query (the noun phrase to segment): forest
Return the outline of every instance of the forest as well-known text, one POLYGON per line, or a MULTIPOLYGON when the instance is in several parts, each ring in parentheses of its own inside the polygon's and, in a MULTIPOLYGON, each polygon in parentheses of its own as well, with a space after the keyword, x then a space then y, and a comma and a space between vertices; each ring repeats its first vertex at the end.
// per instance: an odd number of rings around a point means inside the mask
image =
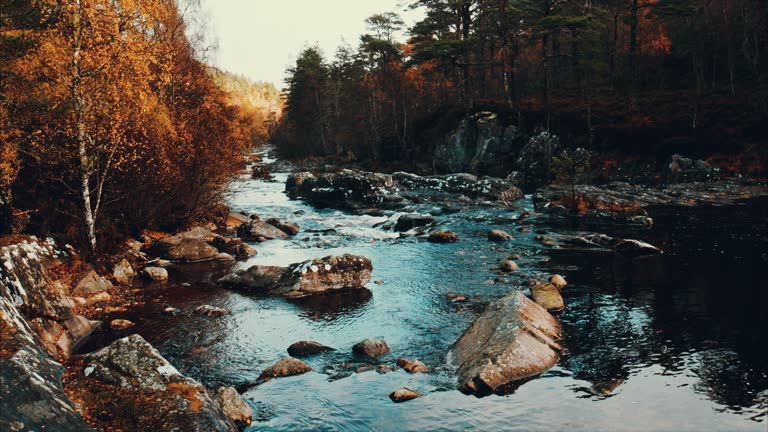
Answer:
POLYGON ((316 46, 308 46, 287 73, 285 117, 272 137, 284 154, 293 156, 330 155, 365 161, 427 160, 434 146, 435 131, 439 137, 464 116, 486 110, 499 114, 505 124, 513 124, 529 134, 537 130, 553 131, 572 144, 612 151, 653 153, 659 148, 652 142, 671 143, 663 153, 695 149, 701 157, 716 153, 739 153, 745 144, 765 143, 768 114, 768 10, 761 0, 416 0, 408 5, 425 10, 425 18, 408 29, 397 13, 375 14, 366 20, 369 32, 361 37, 357 46, 341 45, 331 59, 316 46))
POLYGON ((242 165, 242 151, 266 140, 266 122, 279 114, 280 101, 277 89, 271 84, 259 84, 208 67, 206 58, 209 47, 195 29, 196 3, 170 0, 132 0, 116 2, 96 0, 10 0, 0 10, 0 172, 0 225, 3 233, 24 231, 53 234, 70 242, 88 246, 85 250, 109 249, 110 244, 146 228, 174 228, 189 222, 219 205, 223 188, 242 165))

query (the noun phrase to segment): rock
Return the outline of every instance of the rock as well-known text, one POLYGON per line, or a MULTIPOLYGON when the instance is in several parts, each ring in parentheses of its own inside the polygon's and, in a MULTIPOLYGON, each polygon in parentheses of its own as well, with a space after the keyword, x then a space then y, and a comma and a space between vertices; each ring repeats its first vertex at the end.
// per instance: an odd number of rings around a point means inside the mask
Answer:
POLYGON ((136 274, 134 270, 126 259, 122 259, 119 263, 114 266, 113 271, 113 277, 116 282, 126 285, 129 285, 136 274))
POLYGON ((395 391, 388 396, 392 401, 396 403, 400 403, 404 402, 421 397, 422 395, 418 393, 411 389, 403 387, 395 391))
POLYGON ((688 158, 678 154, 674 154, 665 166, 662 175, 665 181, 669 183, 706 182, 717 180, 717 170, 708 163, 702 160, 696 160, 688 158))
POLYGON ((462 392, 482 396, 495 392, 503 393, 507 387, 519 381, 528 379, 540 374, 555 365, 559 359, 561 348, 556 341, 560 335, 560 326, 556 319, 544 309, 526 297, 518 290, 489 305, 485 311, 458 340, 451 349, 451 355, 458 366, 459 388, 462 392))
POLYGON ((182 375, 148 343, 140 335, 133 335, 117 340, 107 347, 82 357, 78 366, 81 373, 73 374, 71 387, 81 401, 84 413, 98 424, 99 429, 111 429, 110 424, 118 424, 126 430, 157 430, 157 425, 162 425, 162 430, 205 431, 237 431, 236 427, 203 386, 198 382, 182 375), (102 416, 102 412, 109 412, 109 417, 102 416))
POLYGON ((86 306, 90 306, 95 304, 107 302, 111 301, 112 297, 109 293, 103 292, 105 293, 99 293, 84 299, 86 306))
POLYGON ((176 315, 182 312, 180 309, 173 307, 169 307, 171 306, 164 308, 162 313, 165 315, 171 316, 176 315))
POLYGON ((188 262, 196 262, 214 259, 218 255, 219 251, 214 247, 202 240, 191 238, 183 238, 177 241, 177 236, 156 241, 154 249, 158 251, 158 256, 171 261, 188 262))
POLYGON ((312 368, 300 360, 289 356, 281 359, 278 362, 264 370, 259 377, 259 381, 280 377, 299 375, 312 371, 312 368))
POLYGON ((236 260, 233 256, 227 253, 221 252, 216 255, 212 260, 218 262, 223 263, 234 263, 236 260))
POLYGON ((549 283, 553 285, 559 290, 561 290, 567 286, 567 283, 565 279, 561 276, 556 274, 556 275, 551 276, 549 279, 549 283))
POLYGON ((406 214, 399 217, 393 229, 397 232, 405 232, 418 227, 422 227, 427 226, 432 224, 436 221, 434 217, 426 215, 416 214, 406 214))
POLYGON ((149 280, 157 282, 168 281, 168 272, 165 268, 159 267, 147 267, 142 270, 142 275, 149 280))
POLYGON ((212 306, 210 305, 202 305, 195 308, 194 312, 199 315, 204 315, 208 317, 219 317, 225 315, 230 314, 230 311, 226 309, 212 306))
POLYGON ((561 240, 564 246, 575 246, 581 248, 601 248, 608 249, 629 257, 633 257, 659 254, 664 253, 659 248, 639 240, 615 238, 602 234, 584 234, 580 236, 565 237, 561 240))
POLYGON ((453 302, 459 303, 468 301, 467 297, 460 295, 451 293, 446 295, 447 296, 445 297, 453 302))
POLYGON ((92 270, 78 282, 72 291, 73 294, 79 296, 86 297, 97 294, 106 292, 112 289, 114 285, 106 279, 102 277, 92 270))
POLYGON ((223 237, 223 236, 216 239, 212 242, 212 246, 216 247, 220 251, 231 255, 240 260, 245 260, 257 254, 258 253, 240 239, 241 238, 223 237))
POLYGON ((403 358, 399 358, 396 362, 397 365, 405 370, 409 373, 428 373, 429 369, 424 363, 418 360, 411 360, 403 358))
POLYGON ((293 173, 288 176, 286 183, 286 192, 288 192, 289 196, 298 197, 301 190, 305 182, 310 183, 315 181, 316 177, 312 173, 308 172, 300 172, 298 173, 293 173))
POLYGON ((632 257, 641 256, 654 255, 663 253, 659 248, 639 240, 631 239, 622 239, 615 243, 613 247, 615 251, 616 251, 623 255, 632 257))
POLYGON ((125 245, 130 251, 137 252, 137 253, 141 251, 144 245, 144 243, 137 241, 139 240, 133 239, 129 239, 125 241, 125 245))
POLYGON ((519 267, 514 261, 508 260, 503 260, 500 265, 500 269, 505 272, 513 272, 518 271, 519 267))
POLYGON ((558 137, 547 132, 543 131, 537 135, 533 136, 523 147, 517 160, 517 166, 522 174, 523 180, 523 184, 526 189, 535 189, 548 183, 551 176, 551 172, 550 168, 553 158, 559 147, 559 141, 558 137))
POLYGON ((115 319, 110 322, 110 328, 113 330, 125 330, 135 325, 134 323, 128 320, 124 319, 115 319))
POLYGON ((225 416, 235 423, 238 429, 242 429, 250 425, 252 421, 252 410, 245 402, 241 396, 234 387, 220 387, 217 391, 214 399, 221 409, 225 416))
POLYGON ((290 236, 296 235, 300 232, 300 228, 297 224, 288 222, 283 222, 276 218, 271 218, 267 220, 267 223, 277 228, 282 231, 286 234, 290 236))
POLYGON ((377 339, 373 339, 369 338, 354 345, 353 348, 353 353, 366 356, 370 358, 374 358, 379 357, 389 352, 390 350, 385 340, 377 339))
POLYGON ((241 225, 238 231, 238 236, 248 241, 263 242, 276 239, 281 239, 286 240, 290 238, 289 235, 277 228, 261 220, 257 219, 258 220, 251 220, 241 225))
POLYGON ((309 356, 330 351, 334 351, 335 349, 321 344, 317 342, 311 341, 299 341, 289 346, 287 350, 289 355, 293 357, 298 357, 309 356))
POLYGON ((514 237, 508 233, 502 230, 492 230, 488 232, 488 240, 496 242, 502 242, 514 240, 514 237))
POLYGON ((455 243, 460 239, 456 233, 449 231, 436 231, 429 235, 428 242, 433 243, 443 244, 450 243, 455 243))
POLYGON ((556 286, 550 283, 545 284, 540 284, 533 287, 531 289, 532 296, 534 301, 545 309, 551 312, 563 310, 565 308, 565 304, 561 294, 556 286))
POLYGON ((225 226, 227 230, 231 232, 235 232, 239 229, 241 225, 250 221, 251 219, 246 215, 239 213, 230 213, 225 220, 225 226))
POLYGON ((558 245, 555 239, 549 236, 543 235, 539 235, 535 236, 534 240, 541 244, 545 246, 553 247, 553 248, 558 246, 558 245))
POLYGON ((370 260, 364 257, 349 255, 329 256, 294 264, 288 267, 266 266, 256 266, 226 276, 219 281, 226 286, 251 291, 261 291, 290 298, 294 298, 345 290, 361 289, 371 281, 372 264, 370 260))

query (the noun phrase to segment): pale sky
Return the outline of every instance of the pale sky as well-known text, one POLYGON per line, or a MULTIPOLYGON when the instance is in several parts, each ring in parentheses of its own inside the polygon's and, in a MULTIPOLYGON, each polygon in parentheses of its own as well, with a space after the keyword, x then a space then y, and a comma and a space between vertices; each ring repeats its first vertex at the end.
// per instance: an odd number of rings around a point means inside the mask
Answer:
POLYGON ((281 88, 286 67, 293 64, 299 52, 307 45, 318 44, 328 58, 332 58, 342 39, 356 47, 361 34, 366 32, 365 18, 377 13, 392 11, 400 13, 408 27, 422 15, 420 11, 404 11, 409 0, 203 0, 203 8, 208 18, 207 32, 210 38, 218 47, 211 60, 217 67, 247 76, 255 80, 272 82, 281 88))

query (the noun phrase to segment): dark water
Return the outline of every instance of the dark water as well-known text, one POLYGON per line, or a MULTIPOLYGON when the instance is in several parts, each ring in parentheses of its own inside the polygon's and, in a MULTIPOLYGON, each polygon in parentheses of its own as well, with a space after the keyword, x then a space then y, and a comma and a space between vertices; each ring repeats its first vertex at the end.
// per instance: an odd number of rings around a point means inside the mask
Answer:
MULTIPOLYGON (((510 209, 472 208, 456 214, 437 216, 443 228, 457 231, 463 240, 448 246, 397 238, 394 234, 375 227, 388 217, 352 216, 335 210, 316 210, 282 194, 286 174, 278 174, 276 184, 244 178, 235 185, 230 199, 234 208, 297 222, 304 230, 293 240, 254 245, 260 254, 240 267, 258 264, 287 264, 330 254, 355 253, 372 258, 375 281, 363 295, 344 294, 293 302, 277 298, 247 296, 224 290, 212 283, 218 275, 204 267, 170 274, 177 283, 188 278, 194 285, 151 289, 155 301, 137 316, 140 332, 183 372, 211 387, 252 383, 263 369, 286 355, 286 347, 297 340, 314 340, 338 348, 337 352, 308 359, 315 372, 296 377, 277 379, 254 388, 243 395, 255 411, 252 430, 598 430, 766 430, 768 426, 768 339, 768 291, 765 276, 768 233, 765 201, 736 207, 690 210, 655 208, 656 229, 620 233, 655 243, 668 252, 662 256, 629 261, 608 254, 563 252, 545 254, 533 238, 544 222, 536 223, 529 234, 517 233, 515 217, 532 206, 527 198, 510 209), (560 316, 565 331, 567 352, 555 368, 518 388, 513 395, 479 398, 458 393, 452 367, 445 362, 449 348, 489 302, 525 284, 526 279, 555 272, 565 275, 570 285, 563 291, 569 308, 560 316), (351 345, 370 336, 386 339, 393 351, 379 362, 392 365, 397 357, 419 358, 434 370, 429 374, 355 372, 362 364, 351 355, 351 345), (213 319, 186 314, 167 318, 158 312, 167 304, 184 308, 206 303, 231 309, 232 315, 213 319), (490 268, 512 253, 522 254, 520 273, 501 282, 490 268), (404 404, 392 404, 387 394, 404 385, 427 395, 404 404), (501 245, 488 242, 484 234, 492 227, 515 232, 516 241, 501 245), (465 294, 471 301, 460 305, 447 301, 447 293, 465 294)), ((572 231, 571 227, 549 227, 554 232, 572 231)), ((418 211, 440 213, 438 208, 422 207, 418 211)))

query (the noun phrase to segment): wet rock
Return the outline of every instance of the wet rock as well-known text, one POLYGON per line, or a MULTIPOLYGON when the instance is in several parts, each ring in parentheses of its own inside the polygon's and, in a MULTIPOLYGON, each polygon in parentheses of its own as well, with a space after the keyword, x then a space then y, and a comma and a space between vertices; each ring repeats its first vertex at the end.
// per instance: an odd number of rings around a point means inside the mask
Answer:
POLYGON ((122 259, 119 263, 114 266, 113 271, 113 277, 116 282, 126 285, 129 285, 136 274, 134 270, 126 259, 122 259))
POLYGON ((129 239, 125 241, 125 245, 128 250, 139 253, 141 251, 144 245, 144 243, 137 241, 139 240, 133 239, 129 239))
POLYGON ((152 246, 151 251, 153 255, 167 260, 183 262, 194 262, 205 261, 215 259, 219 252, 217 249, 209 244, 221 237, 208 229, 203 227, 196 227, 189 230, 179 233, 175 235, 159 239, 152 246))
POLYGON ((519 133, 515 126, 503 127, 497 114, 489 112, 480 112, 463 119, 456 128, 434 147, 433 164, 436 171, 449 173, 467 171, 484 171, 496 168, 501 160, 510 156, 514 150, 519 133))
POLYGON ((430 234, 427 240, 431 243, 436 243, 440 244, 453 243, 457 242, 460 239, 456 233, 449 231, 437 231, 431 234, 430 234))
POLYGON ((111 345, 93 353, 85 355, 77 366, 80 372, 72 375, 68 388, 82 400, 82 409, 95 423, 106 422, 98 426, 107 430, 109 424, 117 424, 128 430, 156 430, 156 426, 162 424, 164 430, 207 431, 236 431, 236 427, 203 386, 198 382, 182 375, 148 343, 138 334, 114 341, 111 345), (103 411, 110 414, 106 417, 102 416, 103 411))
POLYGON ((659 248, 639 240, 631 239, 614 238, 603 234, 585 234, 578 236, 564 237, 560 240, 563 246, 574 246, 580 248, 599 248, 608 249, 629 257, 633 257, 649 255, 654 255, 663 253, 659 248))
POLYGON ((300 228, 297 224, 288 222, 283 222, 276 218, 271 218, 267 220, 267 223, 277 228, 282 231, 286 234, 290 236, 296 235, 300 232, 300 228))
POLYGON ((242 224, 250 221, 250 218, 246 215, 239 213, 230 213, 225 220, 225 226, 227 231, 236 232, 242 224))
POLYGON ((363 355, 370 358, 374 358, 382 356, 390 351, 389 347, 385 341, 381 339, 375 339, 369 338, 354 345, 352 349, 355 354, 363 355))
POLYGON ((403 387, 395 391, 388 396, 392 401, 396 403, 400 403, 415 399, 421 397, 422 395, 411 389, 403 387))
POLYGON ((227 253, 221 252, 216 255, 212 260, 218 262, 223 263, 234 263, 236 260, 233 256, 227 253))
POLYGON ((561 290, 567 286, 567 283, 565 279, 560 275, 554 275, 549 278, 549 283, 553 285, 559 290, 561 290))
POLYGON ((238 236, 248 241, 263 242, 276 239, 288 240, 291 237, 289 235, 277 228, 259 219, 255 219, 242 224, 238 230, 238 236))
POLYGON ((252 421, 252 410, 245 402, 241 396, 234 387, 220 387, 217 391, 214 399, 221 409, 225 416, 235 423, 238 429, 242 429, 250 425, 252 421))
POLYGON ((128 320, 124 319, 115 319, 110 322, 110 328, 113 330, 125 330, 135 325, 134 323, 128 320))
POLYGON ((398 232, 403 232, 408 231, 415 228, 427 226, 435 223, 436 219, 432 216, 417 214, 407 214, 399 217, 395 225, 394 230, 398 232))
POLYGON ((111 290, 113 287, 112 283, 92 270, 76 284, 72 291, 73 294, 77 296, 86 297, 111 290))
POLYGON ((260 179, 270 181, 275 179, 271 172, 271 167, 268 165, 254 165, 252 169, 252 173, 251 178, 254 179, 260 179))
POLYGON ((462 392, 481 396, 495 392, 501 393, 516 382, 530 378, 540 374, 555 365, 559 359, 561 348, 556 341, 560 335, 560 326, 556 319, 544 309, 526 297, 518 290, 487 306, 486 310, 455 343, 451 350, 454 361, 458 366, 459 388, 462 392))
POLYGON ((286 192, 288 192, 289 196, 298 197, 303 186, 305 182, 310 183, 314 182, 316 178, 312 173, 308 172, 291 173, 286 182, 286 192))
POLYGON ((216 247, 219 251, 230 254, 239 260, 245 260, 257 254, 257 252, 238 238, 226 237, 219 237, 212 242, 212 246, 216 247))
POLYGON ((519 267, 514 261, 508 260, 503 260, 500 265, 500 269, 505 272, 513 272, 518 271, 519 267))
POLYGON ((665 181, 669 183, 678 183, 701 182, 712 181, 717 180, 717 170, 708 163, 704 161, 691 159, 678 154, 674 154, 665 166, 662 174, 665 181))
POLYGON ((299 375, 312 371, 312 368, 300 360, 289 356, 281 359, 278 362, 264 370, 261 374, 259 378, 260 381, 267 380, 279 377, 283 377, 299 375))
POLYGON ((541 244, 545 246, 552 247, 557 247, 558 245, 555 239, 549 236, 543 235, 538 235, 536 236, 535 236, 534 240, 541 244))
POLYGON ((502 242, 514 240, 514 237, 508 233, 502 230, 492 230, 488 232, 488 240, 496 242, 502 242))
POLYGON ((323 345, 317 342, 311 341, 299 341, 289 346, 287 350, 289 355, 293 357, 298 357, 309 356, 335 350, 334 348, 323 345))
POLYGON ((551 172, 550 167, 553 159, 559 147, 559 141, 558 137, 547 132, 543 131, 537 135, 533 136, 523 147, 517 160, 517 166, 522 174, 523 180, 523 184, 526 189, 534 189, 548 183, 551 176, 551 172))
POLYGON ((368 258, 348 255, 330 256, 295 264, 288 267, 268 266, 255 266, 224 277, 219 281, 224 285, 232 288, 266 292, 273 295, 279 295, 290 298, 295 298, 346 290, 362 289, 371 280, 372 264, 368 258))
POLYGON ((195 308, 194 312, 199 315, 203 315, 209 317, 219 317, 225 315, 230 314, 230 311, 226 309, 212 306, 210 305, 202 305, 195 308))
POLYGON ((168 280, 168 272, 165 268, 159 267, 147 267, 141 271, 142 274, 146 279, 157 282, 162 282, 168 280))
POLYGON ((546 284, 540 284, 531 288, 532 297, 535 302, 548 311, 552 312, 556 311, 560 311, 565 308, 565 304, 558 288, 552 284, 548 283, 546 284))
POLYGON ((171 306, 164 308, 162 313, 165 315, 171 316, 176 315, 182 312, 180 309, 173 307, 169 307, 171 306))
POLYGON ((409 373, 428 373, 429 369, 424 363, 418 360, 411 360, 404 358, 399 358, 396 362, 397 365, 405 370, 409 373))

